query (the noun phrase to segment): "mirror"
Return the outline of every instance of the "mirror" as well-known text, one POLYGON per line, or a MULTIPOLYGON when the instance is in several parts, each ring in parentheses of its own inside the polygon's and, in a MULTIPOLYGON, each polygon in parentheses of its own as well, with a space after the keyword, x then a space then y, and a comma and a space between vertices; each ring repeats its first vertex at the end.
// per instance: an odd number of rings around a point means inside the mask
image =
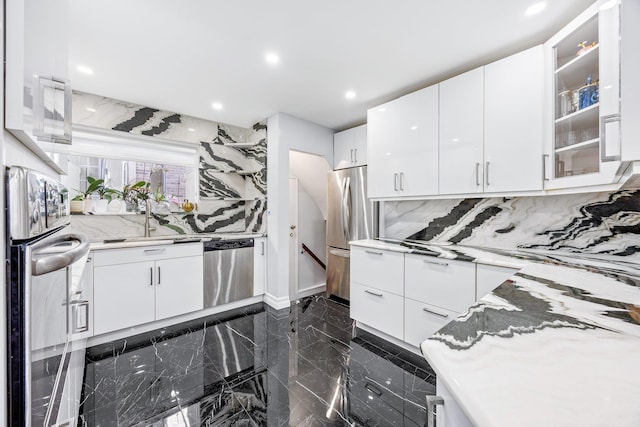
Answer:
POLYGON ((194 177, 197 176, 197 170, 186 166, 154 163, 139 161, 100 158, 91 156, 75 155, 69 155, 68 175, 62 177, 63 183, 71 190, 72 196, 76 192, 85 192, 88 186, 87 176, 97 179, 103 179, 106 187, 121 191, 125 184, 130 184, 140 181, 150 182, 150 191, 165 195, 167 200, 180 204, 186 199, 196 200, 195 181, 194 177))

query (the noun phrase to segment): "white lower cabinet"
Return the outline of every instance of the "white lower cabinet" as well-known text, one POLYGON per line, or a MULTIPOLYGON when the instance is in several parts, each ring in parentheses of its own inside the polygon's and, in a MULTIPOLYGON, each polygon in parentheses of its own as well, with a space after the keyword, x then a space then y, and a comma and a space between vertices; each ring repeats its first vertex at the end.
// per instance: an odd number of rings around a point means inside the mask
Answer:
POLYGON ((475 264, 470 262, 450 260, 418 255, 405 254, 405 296, 414 300, 425 302, 438 307, 457 312, 463 312, 475 302, 475 264))
POLYGON ((518 269, 489 265, 477 264, 476 269, 476 300, 480 299, 487 294, 491 292, 511 276, 518 272, 518 269))
POLYGON ((452 320, 465 311, 483 296, 490 292, 518 271, 518 269, 478 264, 471 262, 446 259, 357 246, 351 246, 351 317, 358 322, 371 327, 388 335, 416 347, 452 320))
POLYGON ((118 265, 94 267, 94 334, 101 334, 149 322, 155 320, 155 291, 152 278, 155 261, 147 261, 118 265))
POLYGON ((405 328, 404 341, 418 348, 422 342, 440 329, 461 313, 452 311, 407 298, 405 298, 404 317, 405 328))
POLYGON ((404 254, 395 252, 378 249, 358 247, 352 247, 350 255, 350 280, 354 282, 390 292, 399 295, 403 295, 404 291, 404 254))
POLYGON ((361 322, 389 335, 402 339, 403 333, 403 323, 404 299, 402 295, 397 295, 390 292, 352 282, 351 285, 351 295, 350 305, 351 317, 355 320, 361 322))
POLYGON ((202 243, 165 246, 96 251, 93 256, 94 270, 94 334, 97 335, 203 309, 203 268, 202 243))
POLYGON ((265 294, 266 276, 266 249, 267 239, 264 237, 254 239, 254 291, 253 296, 265 294))
POLYGON ((436 382, 436 394, 444 399, 444 404, 437 407, 436 425, 440 427, 473 427, 473 424, 462 410, 457 402, 451 393, 441 380, 437 379, 436 382))
POLYGON ((203 256, 193 256, 192 257, 176 258, 156 261, 155 310, 155 316, 156 320, 167 318, 203 309, 203 256))

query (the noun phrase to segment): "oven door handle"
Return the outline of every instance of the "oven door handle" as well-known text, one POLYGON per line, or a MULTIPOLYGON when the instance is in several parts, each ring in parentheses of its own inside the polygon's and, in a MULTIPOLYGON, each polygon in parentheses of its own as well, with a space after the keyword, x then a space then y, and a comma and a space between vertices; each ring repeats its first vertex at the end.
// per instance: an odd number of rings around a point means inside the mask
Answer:
POLYGON ((32 258, 32 275, 37 276, 45 274, 68 267, 88 253, 90 248, 90 243, 88 238, 82 234, 68 234, 44 240, 33 245, 33 251, 69 241, 76 241, 80 244, 69 250, 62 253, 57 253, 46 256, 40 256, 36 258, 32 258))

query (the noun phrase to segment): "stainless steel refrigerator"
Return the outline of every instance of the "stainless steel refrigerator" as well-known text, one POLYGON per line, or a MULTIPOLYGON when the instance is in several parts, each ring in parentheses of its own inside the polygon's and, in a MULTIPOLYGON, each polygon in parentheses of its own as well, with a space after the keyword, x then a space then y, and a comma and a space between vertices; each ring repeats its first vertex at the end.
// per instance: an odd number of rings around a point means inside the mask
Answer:
POLYGON ((377 230, 377 205, 369 201, 366 194, 367 168, 363 166, 328 172, 328 188, 327 249, 327 293, 349 301, 350 295, 350 279, 349 268, 350 255, 348 241, 375 238, 374 234, 377 230))

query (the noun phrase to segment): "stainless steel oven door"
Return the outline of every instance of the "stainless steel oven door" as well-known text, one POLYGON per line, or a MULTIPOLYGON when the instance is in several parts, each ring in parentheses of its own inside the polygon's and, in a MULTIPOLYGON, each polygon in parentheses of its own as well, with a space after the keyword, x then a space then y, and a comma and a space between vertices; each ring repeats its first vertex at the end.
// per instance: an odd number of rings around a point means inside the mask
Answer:
POLYGON ((82 235, 67 234, 48 238, 36 243, 27 250, 26 259, 31 261, 25 268, 30 268, 29 281, 26 288, 25 336, 26 373, 26 397, 28 425, 35 426, 52 426, 60 421, 59 414, 66 417, 69 412, 63 391, 67 386, 67 373, 70 366, 73 334, 82 328, 82 304, 78 304, 76 288, 73 284, 72 266, 76 263, 84 263, 88 254, 89 241, 82 235))

